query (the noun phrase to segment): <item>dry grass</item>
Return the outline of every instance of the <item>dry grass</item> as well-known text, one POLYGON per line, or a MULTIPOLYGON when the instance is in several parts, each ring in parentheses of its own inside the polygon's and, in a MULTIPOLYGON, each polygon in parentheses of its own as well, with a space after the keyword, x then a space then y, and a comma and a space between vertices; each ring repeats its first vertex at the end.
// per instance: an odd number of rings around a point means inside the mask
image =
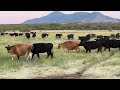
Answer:
POLYGON ((56 31, 50 30, 43 30, 41 31, 37 31, 37 33, 38 33, 36 38, 32 38, 29 40, 26 39, 25 36, 20 37, 16 37, 4 36, 0 37, 0 78, 24 78, 30 78, 41 77, 56 76, 72 74, 82 71, 84 68, 88 68, 82 73, 82 76, 77 78, 120 78, 119 73, 120 75, 120 62, 119 64, 120 53, 118 49, 111 49, 111 52, 105 51, 101 54, 102 53, 96 53, 96 50, 93 50, 92 53, 90 53, 86 54, 85 49, 82 47, 80 47, 80 52, 78 53, 75 52, 77 51, 70 51, 70 53, 64 52, 62 54, 62 51, 57 49, 57 46, 58 44, 67 40, 67 35, 68 33, 72 33, 75 34, 75 40, 78 40, 78 36, 82 36, 91 33, 99 35, 109 35, 114 33, 115 34, 119 32, 120 32, 120 31, 114 30, 116 31, 101 30, 103 31, 95 30, 88 30, 80 31, 72 30, 74 31, 68 30, 63 30, 65 31, 59 30, 54 30, 56 31), (47 60, 46 58, 46 54, 41 54, 41 56, 39 60, 35 55, 34 61, 30 62, 26 62, 25 59, 26 58, 25 56, 20 58, 20 61, 17 61, 17 59, 13 61, 11 61, 10 55, 9 55, 4 47, 9 44, 11 45, 20 43, 24 43, 22 42, 30 42, 34 43, 41 42, 50 42, 54 44, 54 58, 52 59, 48 58, 47 60), (49 34, 49 38, 42 39, 41 37, 41 33, 44 32, 50 33, 49 34), (55 36, 56 33, 62 33, 63 35, 64 36, 60 39, 56 39, 55 36))

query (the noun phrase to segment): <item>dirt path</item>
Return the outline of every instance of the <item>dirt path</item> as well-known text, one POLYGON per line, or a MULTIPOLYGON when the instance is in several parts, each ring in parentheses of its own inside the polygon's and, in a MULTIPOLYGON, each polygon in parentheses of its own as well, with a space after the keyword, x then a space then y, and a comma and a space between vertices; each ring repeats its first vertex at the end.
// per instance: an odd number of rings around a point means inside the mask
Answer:
MULTIPOLYGON (((36 77, 33 79, 88 79, 88 77, 84 77, 83 74, 85 72, 88 70, 89 70, 89 68, 93 67, 93 66, 102 62, 104 62, 113 56, 114 54, 112 56, 107 59, 102 60, 94 63, 92 63, 86 66, 80 71, 73 74, 65 75, 58 76, 54 76, 40 77, 36 77)), ((90 77, 89 76, 89 78, 90 78, 90 77)))

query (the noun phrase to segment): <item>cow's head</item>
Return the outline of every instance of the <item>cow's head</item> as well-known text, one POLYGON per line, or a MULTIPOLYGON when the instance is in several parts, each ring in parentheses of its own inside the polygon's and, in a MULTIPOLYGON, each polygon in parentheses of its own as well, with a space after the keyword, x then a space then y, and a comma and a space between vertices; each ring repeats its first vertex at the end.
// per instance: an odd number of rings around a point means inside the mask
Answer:
POLYGON ((9 45, 4 48, 7 48, 8 54, 11 48, 11 46, 9 45))

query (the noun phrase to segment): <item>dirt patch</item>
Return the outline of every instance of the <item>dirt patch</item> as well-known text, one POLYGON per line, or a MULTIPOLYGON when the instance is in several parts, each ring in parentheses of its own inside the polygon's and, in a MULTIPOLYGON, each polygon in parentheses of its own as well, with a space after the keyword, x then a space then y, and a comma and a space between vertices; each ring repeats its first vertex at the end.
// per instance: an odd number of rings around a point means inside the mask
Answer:
POLYGON ((41 77, 37 77, 33 79, 82 79, 81 74, 77 73, 73 74, 66 75, 58 76, 53 76, 41 77))

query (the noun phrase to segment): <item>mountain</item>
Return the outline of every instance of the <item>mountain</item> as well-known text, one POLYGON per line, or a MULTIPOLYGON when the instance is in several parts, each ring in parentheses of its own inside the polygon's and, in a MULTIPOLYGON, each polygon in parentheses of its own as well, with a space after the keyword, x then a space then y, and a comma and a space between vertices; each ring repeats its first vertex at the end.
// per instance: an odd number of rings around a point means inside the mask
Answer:
POLYGON ((65 14, 59 11, 55 11, 51 13, 46 16, 40 18, 36 18, 28 20, 23 22, 22 24, 35 24, 50 23, 70 23, 79 22, 77 23, 82 22, 92 22, 90 23, 99 22, 120 22, 120 19, 114 18, 112 18, 108 16, 104 15, 99 12, 94 12, 90 13, 86 12, 78 12, 71 14, 65 14))

